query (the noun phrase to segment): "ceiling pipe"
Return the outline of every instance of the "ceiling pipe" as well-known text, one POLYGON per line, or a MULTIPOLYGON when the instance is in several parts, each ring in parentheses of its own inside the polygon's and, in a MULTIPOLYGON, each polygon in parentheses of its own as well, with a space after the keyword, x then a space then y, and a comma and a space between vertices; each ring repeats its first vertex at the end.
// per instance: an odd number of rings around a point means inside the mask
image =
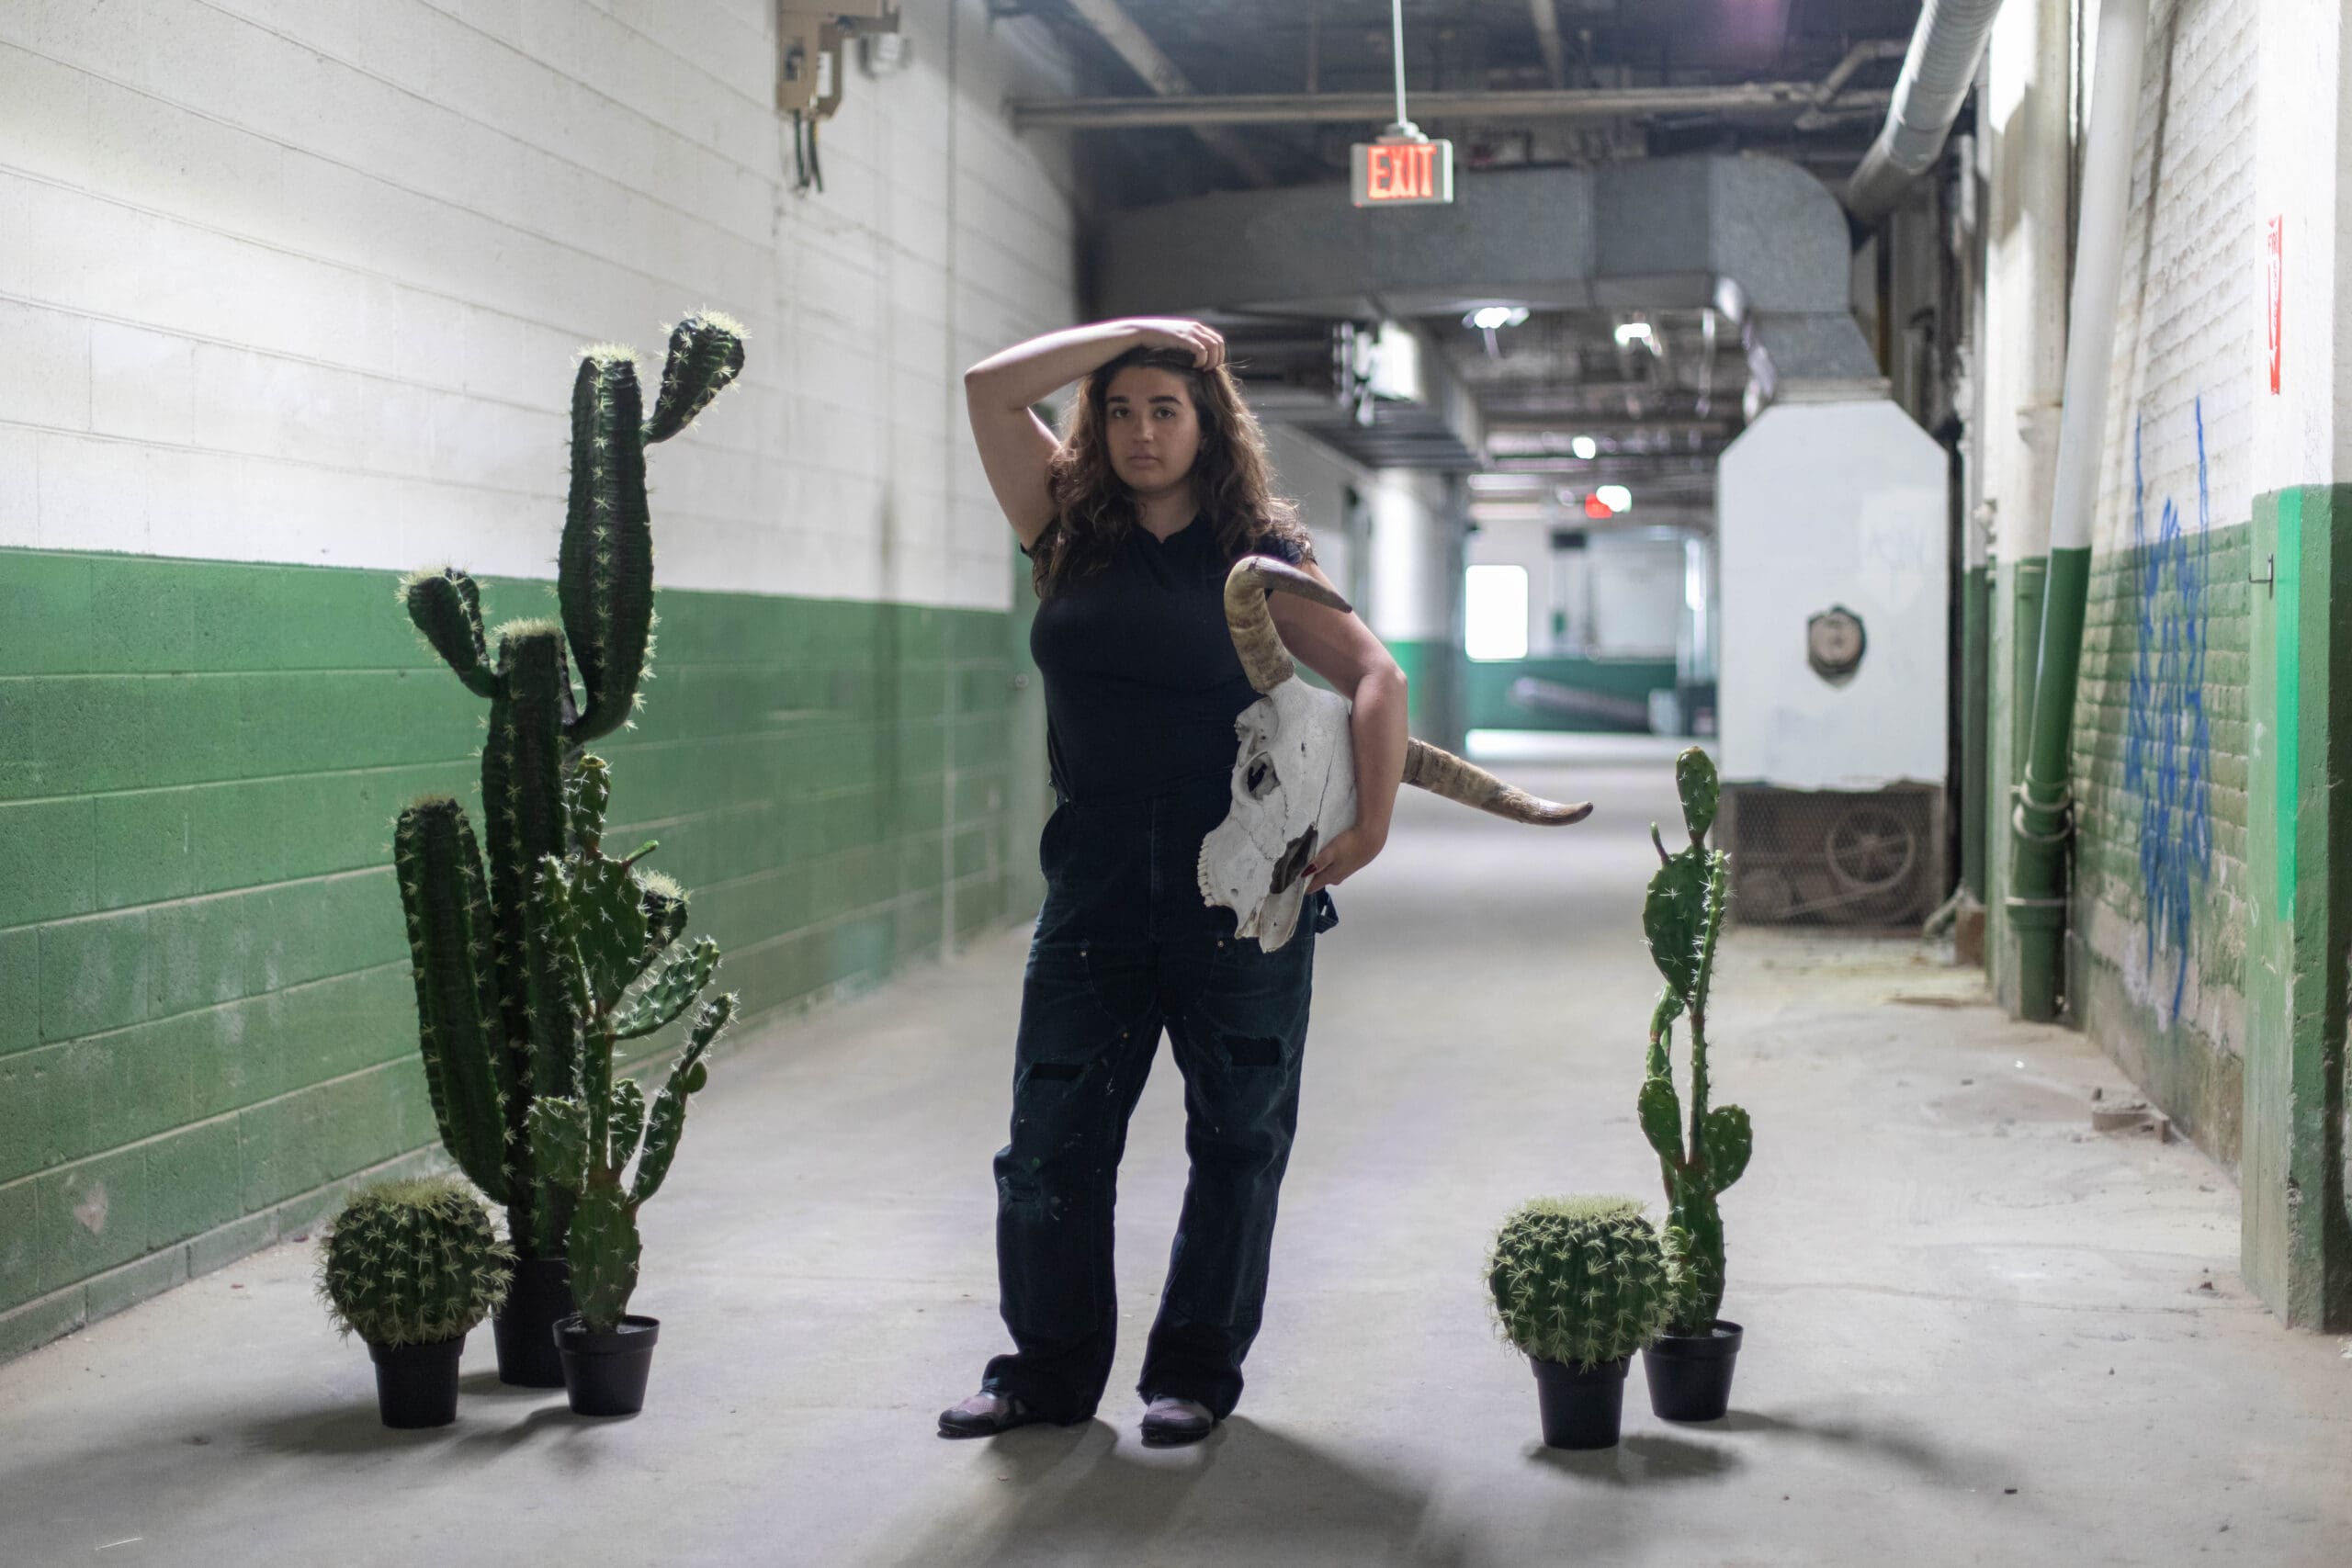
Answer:
MULTIPOLYGON (((1072 10, 1150 86, 1155 95, 1190 97, 1193 88, 1184 73, 1114 0, 1069 0, 1072 10)), ((1263 188, 1274 186, 1275 178, 1237 134, 1204 122, 1188 121, 1201 141, 1255 186, 1263 188)))
POLYGON ((1925 0, 1881 133, 1841 194, 1843 202, 1854 218, 1870 223, 1892 210, 1912 181, 1930 166, 1941 150, 1974 79, 2001 0, 1925 0))
MULTIPOLYGON (((1687 113, 1769 116, 1879 109, 1892 101, 1885 89, 1840 94, 1826 105, 1816 102, 1818 85, 1799 81, 1718 85, 1515 91, 1419 92, 1411 100, 1416 114, 1426 120, 1603 119, 1687 113)), ((1013 100, 1010 107, 1015 130, 1170 127, 1196 129, 1250 124, 1387 123, 1395 113, 1390 94, 1323 94, 1317 93, 1013 100)), ((1090 6, 1108 6, 1110 0, 1072 0, 1090 6)))

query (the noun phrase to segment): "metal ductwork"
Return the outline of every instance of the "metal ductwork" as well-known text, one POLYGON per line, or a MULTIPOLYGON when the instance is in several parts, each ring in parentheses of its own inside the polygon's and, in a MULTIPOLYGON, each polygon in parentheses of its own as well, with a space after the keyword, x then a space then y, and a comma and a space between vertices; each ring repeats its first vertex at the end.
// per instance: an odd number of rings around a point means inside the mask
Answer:
POLYGON ((1860 221, 1872 221, 1893 209, 1912 180, 1930 166, 1941 150, 1974 79, 2001 0, 1925 0, 1881 133, 1841 194, 1847 209, 1860 221))
POLYGON ((1187 313, 1217 319, 1259 316, 1376 321, 1449 313, 1503 299, 1543 309, 1714 307, 1745 322, 1758 376, 1772 382, 1879 382, 1879 368, 1850 311, 1848 227, 1830 191, 1797 165, 1769 157, 1702 155, 1583 168, 1486 170, 1463 182, 1453 205, 1385 210, 1352 209, 1324 185, 1215 194, 1117 214, 1106 227, 1095 296, 1103 315, 1187 313))

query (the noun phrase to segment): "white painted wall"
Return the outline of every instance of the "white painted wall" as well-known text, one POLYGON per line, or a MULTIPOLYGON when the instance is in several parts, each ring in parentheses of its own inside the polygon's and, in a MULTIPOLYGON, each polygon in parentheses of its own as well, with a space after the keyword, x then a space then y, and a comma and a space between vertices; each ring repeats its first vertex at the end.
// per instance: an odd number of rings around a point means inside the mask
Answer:
POLYGON ((2063 380, 2070 229, 2069 51, 2071 0, 2009 0, 1996 15, 1987 48, 1978 119, 1986 186, 1984 333, 1975 359, 1983 382, 1983 423, 1970 434, 1980 493, 1994 505, 1995 552, 2005 562, 2046 555, 2063 380))
POLYGON ((703 304, 738 314, 752 333, 745 381, 652 462, 660 577, 666 585, 1004 608, 1009 533, 988 495, 961 409, 960 369, 998 346, 1075 319, 1074 228, 1067 159, 1048 137, 1014 138, 1000 109, 1010 92, 1068 90, 1067 74, 1024 23, 989 25, 983 0, 909 6, 913 67, 880 81, 851 70, 843 110, 823 130, 824 194, 792 190, 790 141, 770 106, 775 52, 767 0, 10 0, 0 11, 0 545, 391 568, 451 558, 482 572, 548 575, 560 525, 571 351, 609 338, 658 353, 662 323, 703 304))
POLYGON ((2263 353, 2261 226, 2256 211, 2256 34, 2236 0, 2153 0, 2136 137, 2093 547, 2098 553, 2132 547, 2136 486, 2144 489, 2144 532, 2154 539, 2165 499, 2174 501, 2185 528, 2199 528, 2199 415, 2201 409, 2211 524, 2244 524, 2251 517, 2254 367, 2263 353))
POLYGON ((1774 404, 1725 450, 1717 469, 1722 648, 1719 695, 1722 774, 1728 780, 1795 788, 1870 789, 1902 780, 1941 784, 1947 770, 1948 513, 1946 460, 1941 448, 1891 400, 1774 404), (1843 687, 1823 681, 1806 662, 1806 623, 1814 614, 1840 604, 1862 619, 1868 645, 1859 671, 1843 687))
POLYGON ((1448 505, 1441 479, 1407 470, 1372 470, 1290 427, 1269 423, 1266 430, 1277 491, 1296 502, 1315 537, 1317 551, 1327 576, 1345 586, 1354 569, 1342 528, 1344 487, 1354 487, 1371 515, 1364 575, 1366 592, 1355 608, 1370 628, 1383 639, 1426 640, 1447 636, 1453 592, 1447 536, 1448 505))
MULTIPOLYGON (((2278 394, 2269 393, 2267 276, 2258 270, 2249 295, 2245 344, 2254 387, 2250 491, 2257 494, 2305 484, 2333 483, 2352 470, 2352 333, 2338 323, 2351 299, 2339 272, 2352 261, 2352 127, 2344 120, 2347 96, 2345 17, 2338 0, 2261 0, 2254 46, 2261 92, 2256 127, 2251 221, 2259 248, 2274 218, 2282 225, 2281 372, 2278 394)), ((2255 265, 2267 267, 2258 248, 2255 265)))
POLYGON ((1528 646, 1531 655, 1567 654, 1598 658, 1671 658, 1681 636, 1686 592, 1685 547, 1680 536, 1659 539, 1635 529, 1592 530, 1584 551, 1555 553, 1549 542, 1554 528, 1572 525, 1568 521, 1513 520, 1487 521, 1469 537, 1467 564, 1518 564, 1530 574, 1528 646), (1554 609, 1566 610, 1566 635, 1555 640, 1551 628, 1554 609))

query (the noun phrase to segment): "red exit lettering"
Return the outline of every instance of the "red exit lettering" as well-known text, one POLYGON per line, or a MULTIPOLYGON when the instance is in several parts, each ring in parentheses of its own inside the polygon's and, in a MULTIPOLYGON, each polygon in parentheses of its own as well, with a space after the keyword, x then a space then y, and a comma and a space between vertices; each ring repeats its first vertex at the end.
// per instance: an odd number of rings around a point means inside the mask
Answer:
POLYGON ((1374 145, 1368 150, 1365 196, 1367 200, 1426 199, 1434 196, 1435 146, 1426 143, 1374 145))

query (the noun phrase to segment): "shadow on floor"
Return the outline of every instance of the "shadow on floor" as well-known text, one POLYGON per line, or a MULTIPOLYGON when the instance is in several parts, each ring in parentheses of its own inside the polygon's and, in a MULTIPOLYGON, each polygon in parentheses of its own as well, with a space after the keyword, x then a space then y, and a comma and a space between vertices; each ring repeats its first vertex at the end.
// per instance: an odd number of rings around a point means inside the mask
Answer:
POLYGON ((1531 1461, 1577 1477, 1619 1486, 1627 1486, 1719 1479, 1741 1468, 1747 1462, 1743 1456, 1728 1447, 1694 1441, 1672 1435, 1642 1433, 1624 1436, 1617 1446, 1601 1450, 1563 1450, 1531 1443, 1526 1451, 1531 1461))
POLYGON ((1190 1539, 1205 1550, 1247 1543, 1252 1561, 1410 1565, 1414 1568, 1459 1568, 1469 1561, 1461 1541, 1430 1539, 1428 1488, 1392 1470, 1329 1451, 1237 1416, 1195 1448, 1148 1451, 1100 1419, 1079 1428, 1031 1427, 994 1439, 974 1472, 1003 1483, 1001 1496, 960 1517, 940 1517, 933 1508, 919 1538, 876 1559, 894 1564, 971 1568, 1138 1561, 1163 1557, 1190 1539))

